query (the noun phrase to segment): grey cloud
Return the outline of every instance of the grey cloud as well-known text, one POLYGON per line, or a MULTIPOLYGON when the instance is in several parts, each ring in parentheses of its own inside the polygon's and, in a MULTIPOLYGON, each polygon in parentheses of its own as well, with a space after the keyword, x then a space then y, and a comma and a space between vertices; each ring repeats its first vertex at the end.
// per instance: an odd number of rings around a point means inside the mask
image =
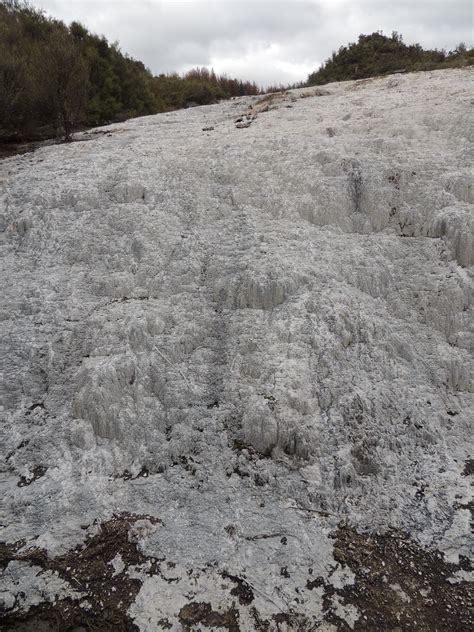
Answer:
POLYGON ((271 2, 267 1, 213 2, 130 2, 103 0, 75 0, 68 2, 53 0, 39 0, 46 12, 68 22, 75 20, 83 22, 91 31, 103 34, 111 41, 119 41, 122 50, 143 61, 154 73, 180 71, 196 65, 214 65, 217 71, 238 72, 244 79, 253 79, 263 84, 302 80, 336 49, 350 41, 356 40, 359 34, 380 30, 390 34, 393 29, 399 31, 407 42, 419 41, 422 45, 450 49, 462 40, 472 44, 472 4, 464 0, 390 2, 385 0, 353 2, 343 0, 271 2))

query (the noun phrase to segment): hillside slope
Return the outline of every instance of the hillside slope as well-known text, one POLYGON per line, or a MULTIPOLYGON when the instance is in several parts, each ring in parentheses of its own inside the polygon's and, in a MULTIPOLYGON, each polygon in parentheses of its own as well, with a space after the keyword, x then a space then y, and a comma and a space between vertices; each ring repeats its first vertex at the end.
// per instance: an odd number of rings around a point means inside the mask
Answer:
POLYGON ((472 316, 473 227, 471 71, 450 70, 336 84, 279 95, 260 102, 256 97, 133 120, 75 137, 79 141, 0 161, 3 289, 1 311, 3 505, 2 538, 4 626, 12 630, 76 630, 79 624, 102 630, 384 630, 468 630, 472 625, 467 608, 470 501, 473 343, 472 316))

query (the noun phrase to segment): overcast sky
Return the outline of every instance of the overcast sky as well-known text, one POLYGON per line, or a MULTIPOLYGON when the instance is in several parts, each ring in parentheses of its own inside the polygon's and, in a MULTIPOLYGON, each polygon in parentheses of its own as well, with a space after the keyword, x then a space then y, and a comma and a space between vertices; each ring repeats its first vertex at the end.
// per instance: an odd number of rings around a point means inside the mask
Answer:
POLYGON ((204 2, 199 0, 163 2, 152 0, 33 0, 33 4, 42 8, 49 14, 68 23, 74 20, 82 22, 92 32, 105 35, 110 42, 118 41, 122 51, 143 62, 156 74, 176 71, 181 73, 196 65, 213 67, 217 72, 255 81, 260 85, 292 83, 303 80, 340 46, 357 39, 359 34, 382 30, 389 36, 394 29, 402 34, 406 43, 420 42, 424 47, 453 49, 460 41, 473 45, 473 3, 469 0, 317 0, 311 1, 289 0, 280 2, 267 0, 213 1, 204 2))

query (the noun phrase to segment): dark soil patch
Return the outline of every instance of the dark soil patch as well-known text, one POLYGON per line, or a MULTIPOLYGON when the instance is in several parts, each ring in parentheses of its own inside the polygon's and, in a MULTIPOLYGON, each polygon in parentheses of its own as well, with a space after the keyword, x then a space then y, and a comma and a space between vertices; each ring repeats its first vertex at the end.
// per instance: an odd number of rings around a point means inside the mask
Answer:
MULTIPOLYGON (((335 559, 338 565, 351 569, 355 576, 354 584, 338 589, 328 580, 314 575, 312 567, 308 571, 307 589, 323 588, 324 621, 333 624, 339 632, 436 632, 466 632, 474 629, 474 620, 472 608, 473 591, 466 581, 448 582, 459 569, 470 570, 472 565, 464 557, 459 565, 448 564, 437 550, 422 550, 406 534, 393 530, 383 535, 360 534, 353 528, 341 525, 333 534, 335 559), (335 597, 341 604, 354 606, 360 615, 353 628, 336 614, 335 597)), ((43 603, 24 613, 0 611, 0 630, 20 632, 135 632, 139 629, 126 614, 141 587, 141 581, 126 574, 126 568, 148 562, 150 575, 162 575, 160 567, 173 568, 173 562, 146 558, 129 539, 129 529, 138 519, 158 520, 146 516, 122 514, 102 524, 99 531, 82 546, 64 555, 51 559, 40 548, 21 551, 25 543, 19 542, 13 545, 0 545, 0 567, 5 568, 11 560, 26 561, 42 569, 55 572, 83 597, 62 599, 53 603, 43 603), (125 570, 115 569, 110 563, 118 554, 125 570)), ((180 609, 179 618, 183 632, 209 629, 221 629, 230 632, 243 632, 239 622, 239 606, 248 607, 254 619, 254 630, 261 632, 275 631, 310 632, 318 630, 322 622, 308 619, 296 612, 282 612, 267 619, 260 615, 254 605, 254 588, 241 577, 223 573, 222 577, 234 583, 230 593, 234 598, 229 608, 223 611, 213 610, 211 603, 191 601, 180 609)), ((161 619, 159 629, 167 630, 172 625, 168 619, 161 619)), ((283 577, 288 576, 288 568, 282 567, 280 571, 283 577)), ((168 582, 172 583, 180 579, 167 577, 168 582)))
POLYGON ((49 145, 57 144, 58 141, 54 140, 47 141, 40 141, 18 142, 0 142, 0 159, 6 158, 17 155, 20 155, 32 152, 39 148, 44 146, 49 145))
POLYGON ((474 459, 470 459, 466 460, 464 469, 462 473, 463 476, 470 476, 474 474, 474 459))
MULTIPOLYGON (((21 553, 17 552, 21 545, 4 546, 0 550, 0 557, 4 568, 11 560, 27 561, 46 570, 56 571, 60 577, 69 583, 73 589, 85 595, 83 600, 64 599, 51 603, 44 603, 32 608, 23 614, 17 613, 0 612, 1 629, 7 631, 13 630, 17 632, 80 632, 84 631, 111 632, 134 632, 139 629, 129 618, 127 612, 141 587, 141 580, 129 578, 126 572, 115 573, 111 562, 119 553, 125 567, 145 563, 147 559, 128 538, 129 527, 139 519, 157 520, 148 516, 122 514, 102 524, 99 532, 88 540, 85 545, 56 558, 48 558, 44 550, 34 549, 21 553), (80 602, 88 601, 89 607, 81 607, 80 602)), ((158 561, 154 561, 150 572, 155 573, 159 572, 158 561)))
POLYGON ((28 477, 22 476, 17 484, 18 487, 28 486, 35 481, 44 476, 48 468, 44 466, 38 465, 32 469, 32 475, 28 477))
POLYGON ((336 593, 342 597, 344 603, 353 605, 362 613, 353 630, 372 632, 465 632, 474 629, 474 619, 472 607, 473 590, 468 582, 451 583, 447 580, 460 568, 468 569, 471 565, 464 559, 460 566, 446 563, 442 555, 436 550, 427 551, 420 548, 403 533, 392 531, 384 535, 359 534, 352 528, 340 527, 334 535, 334 557, 344 567, 349 567, 356 576, 355 584, 336 591, 329 583, 325 585, 326 620, 335 624, 341 632, 349 631, 350 627, 335 615, 332 609, 330 596, 336 593))
POLYGON ((230 632, 240 632, 240 628, 238 622, 239 615, 237 610, 233 608, 221 613, 213 610, 210 603, 202 602, 190 602, 181 608, 179 615, 179 619, 183 627, 183 632, 191 632, 196 624, 201 624, 210 628, 221 628, 226 629, 230 632))
POLYGON ((237 576, 231 575, 227 573, 223 573, 223 577, 229 579, 237 585, 230 591, 232 595, 236 596, 238 599, 240 604, 244 605, 248 605, 254 601, 254 593, 252 589, 245 581, 245 580, 237 576))
POLYGON ((279 613, 272 616, 270 620, 262 618, 256 609, 252 607, 251 613, 254 620, 256 632, 312 632, 317 632, 321 627, 320 623, 310 621, 304 616, 293 613, 279 613))
POLYGON ((17 155, 20 155, 32 152, 39 148, 52 145, 77 142, 83 142, 93 140, 99 135, 104 135, 111 136, 114 131, 108 130, 93 130, 88 132, 87 132, 82 136, 74 136, 66 140, 61 138, 47 138, 38 140, 22 141, 18 142, 14 141, 8 142, 6 141, 0 142, 0 159, 6 158, 17 155))
POLYGON ((122 479, 126 481, 129 480, 135 480, 139 478, 145 478, 149 476, 150 475, 150 471, 145 467, 143 468, 142 468, 138 474, 134 475, 127 470, 125 470, 122 474, 118 475, 116 475, 112 478, 117 479, 122 479))

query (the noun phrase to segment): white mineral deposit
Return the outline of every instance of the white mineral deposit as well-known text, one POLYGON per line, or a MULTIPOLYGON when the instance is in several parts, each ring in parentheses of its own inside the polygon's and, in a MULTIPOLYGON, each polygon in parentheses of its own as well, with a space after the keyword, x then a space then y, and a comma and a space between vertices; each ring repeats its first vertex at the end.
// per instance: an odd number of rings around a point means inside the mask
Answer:
POLYGON ((131 120, 74 136, 75 142, 48 146, 0 161, 1 317, 2 512, 1 527, 5 561, 0 596, 8 613, 44 612, 51 602, 91 612, 113 601, 132 628, 141 632, 210 630, 253 631, 363 630, 369 611, 358 588, 378 559, 377 580, 402 611, 415 599, 428 608, 434 586, 418 583, 415 595, 394 571, 390 551, 412 551, 401 568, 426 579, 428 556, 435 552, 450 591, 466 582, 470 539, 470 485, 474 408, 472 275, 474 268, 472 70, 460 69, 398 75, 291 91, 268 98, 245 97, 212 105, 131 120), (101 591, 90 578, 100 557, 101 591), (351 562, 369 544, 375 553, 351 562))

